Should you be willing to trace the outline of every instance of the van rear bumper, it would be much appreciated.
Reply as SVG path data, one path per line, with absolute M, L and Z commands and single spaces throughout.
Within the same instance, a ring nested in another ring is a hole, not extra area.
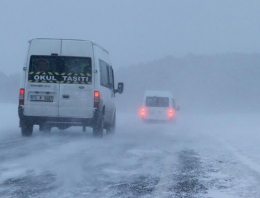
M 20 119 L 20 123 L 19 126 L 30 124 L 31 125 L 36 125 L 47 124 L 53 127 L 57 126 L 66 125 L 67 127 L 74 126 L 92 126 L 94 125 L 96 120 L 99 118 L 99 114 L 100 114 L 98 110 L 94 110 L 94 116 L 91 118 L 81 118 L 61 117 L 55 117 L 35 116 L 30 116 L 24 115 L 24 110 L 22 106 L 18 106 L 18 115 Z

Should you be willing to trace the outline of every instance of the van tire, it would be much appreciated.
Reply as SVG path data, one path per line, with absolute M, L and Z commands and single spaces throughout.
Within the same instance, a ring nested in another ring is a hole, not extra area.
M 97 137 L 102 137 L 103 135 L 104 123 L 104 119 L 102 115 L 102 118 L 101 118 L 97 121 L 93 127 L 93 135 Z
M 33 132 L 33 125 L 29 124 L 27 125 L 25 125 L 21 126 L 21 132 L 22 136 L 27 137 L 31 136 Z
M 114 134 L 115 133 L 116 123 L 116 114 L 115 112 L 113 119 L 113 120 L 111 124 L 111 125 L 108 126 L 106 130 L 106 133 L 109 134 Z

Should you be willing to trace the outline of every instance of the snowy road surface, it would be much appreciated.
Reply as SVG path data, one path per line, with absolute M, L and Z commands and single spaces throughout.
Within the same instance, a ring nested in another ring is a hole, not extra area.
M 92 137 L 90 128 L 86 133 L 81 132 L 81 128 L 74 127 L 61 131 L 55 127 L 50 134 L 40 133 L 35 125 L 33 136 L 29 138 L 22 137 L 18 125 L 17 106 L 10 104 L 0 104 L 0 195 L 4 198 L 45 197 L 52 198 L 75 197 L 84 198 L 88 197 L 117 198 L 142 197 L 146 198 L 151 197 L 167 198 L 172 197 L 184 197 L 191 198 L 204 197 L 235 198 L 239 197 L 256 198 L 260 197 L 260 116 L 256 114 L 192 115 L 180 115 L 177 124 L 164 124 L 160 123 L 146 124 L 142 123 L 135 114 L 117 113 L 117 130 L 114 136 L 105 136 L 101 139 Z

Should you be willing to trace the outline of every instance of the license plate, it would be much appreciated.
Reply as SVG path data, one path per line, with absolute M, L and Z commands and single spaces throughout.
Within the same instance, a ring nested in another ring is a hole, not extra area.
M 49 102 L 53 102 L 53 96 L 49 96 L 37 95 L 31 95 L 30 98 L 31 101 L 36 101 Z

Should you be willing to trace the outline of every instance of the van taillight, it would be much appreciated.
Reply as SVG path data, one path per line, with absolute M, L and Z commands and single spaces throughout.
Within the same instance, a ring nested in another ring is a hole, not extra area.
M 141 108 L 140 113 L 141 117 L 145 117 L 146 115 L 146 109 L 145 108 Z
M 19 105 L 24 105 L 24 101 L 25 89 L 23 88 L 21 88 L 19 94 Z
M 94 91 L 94 107 L 98 108 L 99 107 L 100 99 L 100 92 L 98 91 Z
M 175 113 L 174 110 L 175 109 L 169 109 L 168 112 L 168 117 L 171 118 L 173 117 Z

